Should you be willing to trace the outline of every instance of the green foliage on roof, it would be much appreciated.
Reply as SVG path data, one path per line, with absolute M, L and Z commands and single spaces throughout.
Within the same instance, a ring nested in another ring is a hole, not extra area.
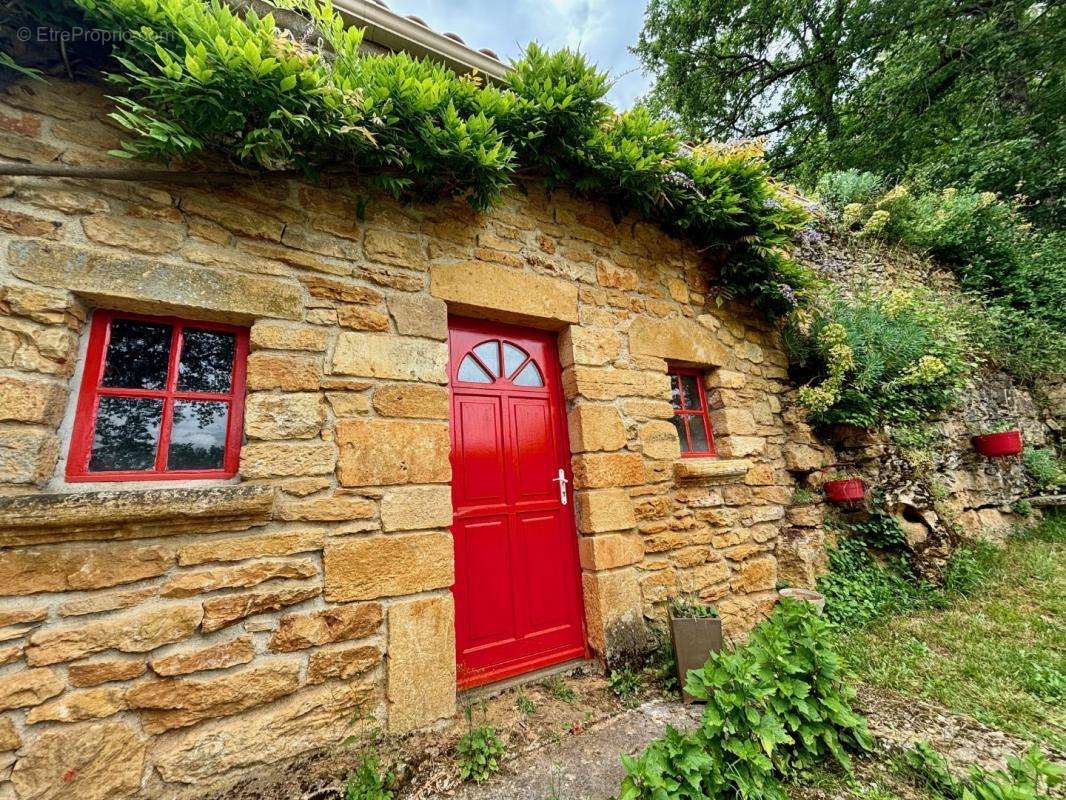
M 542 175 L 549 185 L 605 201 L 618 219 L 634 211 L 713 255 L 725 295 L 746 300 L 771 317 L 791 311 L 810 282 L 807 273 L 787 258 L 788 245 L 807 214 L 775 189 L 759 153 L 729 149 L 685 148 L 670 125 L 639 109 L 617 114 L 604 100 L 610 81 L 580 54 L 565 50 L 553 53 L 531 44 L 503 87 L 487 85 L 475 76 L 458 76 L 442 66 L 401 53 L 384 55 L 360 53 L 361 31 L 346 26 L 327 0 L 275 0 L 277 15 L 295 12 L 314 26 L 318 36 L 299 39 L 271 13 L 237 12 L 218 0 L 68 0 L 90 25 L 123 32 L 107 71 L 118 88 L 114 118 L 130 132 L 117 156 L 168 162 L 204 153 L 223 154 L 240 167 L 268 170 L 297 169 L 309 174 L 332 170 L 363 172 L 399 197 L 424 200 L 463 197 L 479 210 L 490 208 L 520 172 Z

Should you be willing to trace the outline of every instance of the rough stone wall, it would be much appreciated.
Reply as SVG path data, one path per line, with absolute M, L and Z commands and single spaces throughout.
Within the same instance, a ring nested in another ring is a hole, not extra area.
M 1062 385 L 1042 386 L 1037 390 L 1044 399 L 1006 374 L 983 368 L 962 395 L 959 406 L 929 422 L 934 438 L 918 454 L 894 441 L 890 431 L 862 431 L 844 426 L 823 433 L 826 442 L 835 447 L 834 462 L 855 466 L 886 508 L 898 515 L 911 548 L 920 556 L 917 565 L 935 574 L 961 538 L 980 537 L 1002 540 L 1012 528 L 1027 521 L 1011 510 L 1014 503 L 1035 493 L 1019 457 L 988 459 L 975 452 L 970 436 L 1005 422 L 1022 429 L 1025 446 L 1061 448 L 1066 395 Z M 806 239 L 799 252 L 800 259 L 850 292 L 900 286 L 925 286 L 949 292 L 958 289 L 955 277 L 916 253 L 843 234 L 817 234 Z M 819 473 L 811 473 L 811 485 L 819 484 Z
M 399 735 L 456 713 L 455 679 L 446 334 L 448 312 L 556 329 L 567 401 L 589 642 L 596 655 L 608 655 L 681 591 L 717 602 L 731 635 L 746 631 L 773 604 L 778 578 L 810 583 L 821 559 L 817 508 L 789 509 L 795 470 L 824 458 L 797 411 L 786 407 L 786 362 L 775 334 L 752 314 L 710 301 L 699 254 L 634 218 L 615 224 L 604 209 L 531 184 L 482 217 L 460 203 L 404 207 L 354 184 L 323 187 L 274 180 L 217 187 L 0 178 L 0 747 L 0 799 L 182 797 L 222 784 L 245 771 L 344 739 L 354 717 L 372 718 Z M 64 438 L 87 321 L 94 306 L 249 325 L 248 394 L 239 480 L 227 483 L 63 485 Z M 99 87 L 53 82 L 9 85 L 0 92 L 0 157 L 6 160 L 114 165 L 104 152 L 118 141 Z M 706 370 L 719 459 L 682 459 L 670 416 L 667 358 Z

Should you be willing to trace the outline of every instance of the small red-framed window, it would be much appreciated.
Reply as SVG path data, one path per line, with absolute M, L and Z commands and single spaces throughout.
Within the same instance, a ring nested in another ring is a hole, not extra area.
M 713 438 L 713 432 L 707 411 L 707 403 L 702 374 L 699 370 L 672 367 L 668 370 L 671 386 L 671 400 L 674 410 L 672 421 L 678 431 L 683 457 L 707 457 L 716 455 Z
M 248 329 L 229 325 L 97 310 L 93 316 L 65 474 L 69 481 L 116 481 L 227 478 L 237 474 L 243 420 Z

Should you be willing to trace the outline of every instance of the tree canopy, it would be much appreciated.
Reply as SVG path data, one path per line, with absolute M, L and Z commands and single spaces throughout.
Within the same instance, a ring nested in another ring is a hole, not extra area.
M 647 104 L 674 115 L 690 135 L 701 138 L 768 137 L 771 165 L 807 185 L 825 170 L 860 168 L 894 179 L 906 178 L 934 185 L 957 184 L 1027 199 L 1029 216 L 1043 222 L 1061 223 L 1060 197 L 1066 176 L 1066 22 L 1063 5 L 1034 0 L 651 0 L 636 51 L 657 80 Z

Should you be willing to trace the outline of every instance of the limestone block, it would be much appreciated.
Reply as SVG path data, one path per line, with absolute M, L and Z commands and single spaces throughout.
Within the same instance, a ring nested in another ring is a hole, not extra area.
M 0 557 L 0 595 L 25 595 L 33 593 L 96 589 L 132 582 L 160 575 L 174 563 L 174 554 L 164 547 L 120 547 L 104 545 L 66 548 L 56 547 L 5 550 Z
M 289 652 L 332 643 L 363 638 L 376 632 L 380 627 L 383 617 L 381 604 L 376 603 L 354 603 L 306 613 L 289 614 L 283 617 L 269 643 L 269 649 L 278 652 Z
M 574 364 L 600 366 L 610 363 L 619 356 L 621 348 L 619 335 L 610 329 L 581 326 L 570 326 L 559 337 L 559 353 L 561 362 L 564 367 Z
M 159 592 L 162 597 L 187 598 L 226 588 L 249 588 L 271 580 L 308 578 L 318 574 L 318 567 L 312 559 L 293 560 L 258 560 L 235 565 L 229 565 L 200 570 L 179 572 L 164 582 Z
M 660 419 L 643 424 L 639 430 L 639 438 L 643 446 L 643 454 L 649 458 L 663 460 L 673 460 L 679 458 L 681 454 L 680 440 L 678 432 L 672 423 Z
M 640 589 L 636 572 L 633 567 L 603 572 L 583 572 L 582 579 L 589 646 L 601 657 L 608 657 L 619 645 L 623 645 L 634 637 L 640 637 L 642 630 L 642 606 Z
M 452 537 L 443 531 L 370 537 L 348 540 L 340 539 L 327 542 L 324 553 L 325 595 L 328 601 L 368 600 L 384 597 L 406 595 L 451 586 L 454 581 L 454 558 Z
M 645 479 L 643 459 L 638 453 L 583 453 L 574 456 L 572 460 L 575 488 L 592 488 L 630 486 L 643 483 Z
M 13 484 L 42 484 L 52 473 L 59 455 L 59 445 L 57 437 L 51 431 L 18 427 L 11 425 L 0 425 L 0 483 Z
M 301 353 L 282 353 L 259 351 L 251 354 L 247 361 L 247 387 L 249 391 L 266 390 L 299 391 L 314 390 L 319 387 L 321 375 L 320 357 Z
M 365 718 L 377 701 L 373 686 L 353 682 L 340 685 L 334 684 L 304 690 L 264 708 L 247 712 L 238 717 L 206 721 L 187 731 L 180 731 L 152 741 L 151 759 L 165 781 L 194 786 L 198 794 L 213 788 L 224 791 L 230 773 L 237 769 L 270 765 L 305 752 L 335 745 L 352 733 L 351 722 L 353 718 Z
M 139 792 L 145 757 L 145 744 L 133 730 L 122 722 L 65 726 L 46 731 L 26 747 L 11 774 L 11 779 L 20 800 L 63 800 L 74 797 L 84 800 L 122 800 L 133 797 Z
M 247 399 L 245 409 L 245 433 L 250 438 L 271 440 L 312 438 L 318 436 L 325 418 L 325 403 L 321 394 L 315 393 L 297 393 L 279 394 L 251 393 Z
M 344 391 L 340 392 L 327 392 L 326 396 L 335 417 L 340 418 L 365 415 L 370 409 L 370 400 L 365 394 L 353 391 Z
M 208 599 L 203 602 L 203 618 L 202 629 L 205 634 L 225 627 L 249 616 L 277 610 L 300 603 L 317 596 L 321 593 L 321 586 L 314 585 L 271 590 L 263 590 L 234 594 Z
M 368 645 L 335 647 L 314 650 L 309 656 L 306 681 L 313 686 L 329 680 L 342 680 L 347 681 L 372 669 L 382 662 L 382 654 L 376 646 Z
M 68 682 L 73 686 L 79 688 L 86 688 L 96 686 L 107 682 L 132 680 L 145 673 L 147 666 L 143 660 L 96 660 L 73 663 L 68 666 Z
M 389 531 L 441 528 L 450 526 L 452 521 L 452 509 L 451 490 L 449 486 L 398 487 L 385 492 L 381 504 L 382 529 Z
M 0 752 L 6 752 L 18 749 L 21 744 L 21 740 L 11 720 L 5 717 L 0 719 Z
M 447 306 L 442 300 L 420 293 L 391 293 L 387 299 L 388 307 L 396 323 L 397 330 L 401 335 L 443 340 L 447 340 Z
M 290 280 L 236 271 L 221 271 L 40 241 L 25 240 L 11 242 L 7 256 L 16 276 L 35 284 L 73 291 L 91 300 L 125 300 L 148 311 L 161 312 L 193 309 L 214 319 L 231 322 L 235 319 L 271 317 L 287 319 L 299 319 L 304 308 L 299 286 Z
M 447 383 L 447 348 L 444 343 L 389 334 L 343 331 L 338 335 L 332 361 L 332 373 L 336 374 L 442 384 Z
M 568 398 L 578 396 L 593 400 L 611 400 L 616 398 L 637 396 L 647 399 L 669 400 L 669 378 L 665 373 L 651 372 L 641 370 L 604 367 L 595 367 L 575 365 L 565 369 L 563 373 L 563 387 Z
M 62 414 L 67 396 L 66 387 L 62 384 L 27 376 L 1 376 L 0 381 L 0 421 L 12 421 L 50 425 L 55 425 Z
M 241 448 L 240 467 L 240 474 L 246 479 L 281 477 L 293 477 L 313 475 L 324 475 L 332 473 L 337 461 L 336 450 L 331 442 L 316 440 L 314 441 L 254 442 L 247 443 Z
M 455 263 L 433 265 L 430 270 L 430 294 L 448 303 L 449 309 L 456 313 L 464 313 L 518 323 L 528 322 L 553 323 L 559 327 L 566 323 L 578 323 L 578 287 L 569 281 L 535 274 L 479 261 L 466 261 Z
M 384 332 L 389 330 L 389 317 L 384 311 L 364 306 L 347 304 L 339 306 L 336 310 L 338 324 L 342 327 L 355 330 Z
M 175 676 L 201 671 L 223 669 L 250 662 L 255 657 L 255 650 L 249 635 L 236 638 L 203 648 L 186 652 L 178 652 L 165 657 L 153 658 L 150 663 L 153 671 L 159 676 Z
M 752 412 L 745 408 L 737 408 L 727 407 L 709 411 L 709 417 L 714 433 L 722 435 L 737 435 L 746 436 L 756 434 L 758 429 Z
M 105 540 L 170 535 L 187 531 L 216 532 L 246 528 L 269 520 L 274 500 L 274 488 L 261 486 L 220 486 L 207 488 L 189 488 L 150 490 L 114 490 L 99 492 L 44 494 L 0 497 L 0 547 L 81 540 Z M 103 552 L 111 551 L 96 544 L 93 549 Z M 71 588 L 103 588 L 99 586 L 79 586 Z
M 683 593 L 701 596 L 710 588 L 729 579 L 730 571 L 728 564 L 721 559 L 698 566 L 684 569 L 679 569 L 677 573 L 678 577 L 679 587 Z
M 204 679 L 164 678 L 136 684 L 128 689 L 125 696 L 127 705 L 141 712 L 142 726 L 146 732 L 155 734 L 195 724 L 202 720 L 235 714 L 289 695 L 299 687 L 300 664 L 295 661 L 268 660 L 247 668 Z
M 432 385 L 403 383 L 381 386 L 373 394 L 373 407 L 381 416 L 432 419 L 449 419 L 449 394 L 445 388 Z
M 824 450 L 801 444 L 790 443 L 785 445 L 783 452 L 787 469 L 795 471 L 807 472 L 819 469 L 826 463 Z
M 257 320 L 250 329 L 250 345 L 253 350 L 265 349 L 321 352 L 325 350 L 328 343 L 329 333 L 326 328 L 286 323 L 270 320 Z
M 197 542 L 182 546 L 178 551 L 177 560 L 180 566 L 191 566 L 214 561 L 238 561 L 246 559 L 288 555 L 322 549 L 324 530 L 320 528 L 302 528 L 277 533 L 231 538 L 217 539 L 205 542 Z
M 27 664 L 38 666 L 74 660 L 103 650 L 114 649 L 129 653 L 147 652 L 161 646 L 188 638 L 200 625 L 204 612 L 199 604 L 168 604 L 142 609 L 62 627 L 47 627 L 31 635 L 26 653 Z
M 277 515 L 279 519 L 290 521 L 347 521 L 369 519 L 374 516 L 376 508 L 373 502 L 360 495 L 350 495 L 337 492 L 327 496 L 296 500 L 284 499 L 279 501 Z
M 337 422 L 336 438 L 341 450 L 337 473 L 341 484 L 348 486 L 376 486 L 409 483 L 444 483 L 450 480 L 450 441 L 447 425 L 443 423 L 380 419 L 368 420 L 345 419 Z
M 388 614 L 387 670 L 386 693 L 388 704 L 388 728 L 391 733 L 400 734 L 419 728 L 439 719 L 452 717 L 456 712 L 456 674 L 453 601 L 450 593 L 441 596 L 403 601 L 390 606 Z
M 60 698 L 35 707 L 28 712 L 26 722 L 31 725 L 41 722 L 76 722 L 109 717 L 127 708 L 124 697 L 125 691 L 122 687 L 107 686 L 64 693 Z
M 735 592 L 749 593 L 774 589 L 777 581 L 777 561 L 772 555 L 766 555 L 749 559 L 741 563 L 733 577 L 732 586 Z
M 714 332 L 694 321 L 684 317 L 674 317 L 666 319 L 656 319 L 646 316 L 637 316 L 631 324 L 629 331 L 629 350 L 632 355 L 653 356 L 676 362 L 682 362 L 698 366 L 722 366 L 729 362 L 729 354 Z
M 14 672 L 8 672 L 0 677 L 0 711 L 35 706 L 61 693 L 64 688 L 63 682 L 52 669 L 24 669 Z
M 627 530 L 636 526 L 633 502 L 626 491 L 619 489 L 599 489 L 597 490 L 577 492 L 575 497 L 578 528 L 583 534 L 589 534 Z
M 572 451 L 576 453 L 592 451 L 611 451 L 620 449 L 626 442 L 626 433 L 619 411 L 612 405 L 583 403 L 573 407 L 568 416 L 569 437 Z
M 366 232 L 364 243 L 364 249 L 369 260 L 410 267 L 420 267 L 425 261 L 425 246 L 418 237 L 377 228 L 369 228 Z
M 579 545 L 580 562 L 583 569 L 593 571 L 611 569 L 638 563 L 643 559 L 644 553 L 643 543 L 639 534 L 611 534 L 580 538 Z
M 157 255 L 167 253 L 179 247 L 185 237 L 185 231 L 182 225 L 107 214 L 95 214 L 81 218 L 81 223 L 86 237 L 92 241 L 129 251 Z
M 679 480 L 694 480 L 729 477 L 743 475 L 750 469 L 751 463 L 743 459 L 691 458 L 677 460 L 674 465 L 674 477 Z

